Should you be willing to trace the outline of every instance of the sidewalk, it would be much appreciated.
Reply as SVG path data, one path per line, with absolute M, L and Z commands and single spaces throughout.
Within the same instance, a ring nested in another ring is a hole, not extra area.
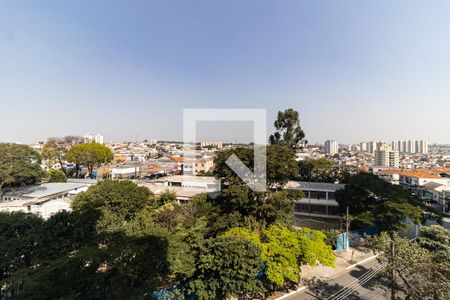
M 322 266 L 310 266 L 306 265 L 301 267 L 302 275 L 302 281 L 308 281 L 314 278 L 318 278 L 324 280 L 333 278 L 336 275 L 344 271 L 354 264 L 356 264 L 369 258 L 375 255 L 370 251 L 362 251 L 356 250 L 354 254 L 353 263 L 349 262 L 351 258 L 352 251 L 349 248 L 349 251 L 343 250 L 339 251 L 335 251 L 336 259 L 335 264 L 335 268 Z
M 344 250 L 340 251 L 335 251 L 336 259 L 335 264 L 335 268 L 322 266 L 310 266 L 306 265 L 301 267 L 301 282 L 307 282 L 313 279 L 329 280 L 345 272 L 349 269 L 355 265 L 366 261 L 371 259 L 376 256 L 370 251 L 362 251 L 356 250 L 354 254 L 353 260 L 354 260 L 353 264 L 349 263 L 352 252 L 350 248 L 348 251 Z M 273 295 L 270 299 L 282 299 L 290 295 L 305 289 L 307 287 L 301 283 L 298 285 L 298 289 L 290 291 L 289 293 L 284 293 L 278 292 Z

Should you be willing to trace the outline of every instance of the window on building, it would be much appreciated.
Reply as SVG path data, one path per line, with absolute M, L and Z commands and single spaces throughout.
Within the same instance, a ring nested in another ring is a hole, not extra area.
M 322 200 L 326 200 L 326 192 L 320 191 L 311 191 L 310 193 L 310 197 L 311 199 Z
M 326 206 L 318 205 L 311 205 L 310 208 L 310 213 L 321 214 L 326 214 L 327 210 L 326 211 Z

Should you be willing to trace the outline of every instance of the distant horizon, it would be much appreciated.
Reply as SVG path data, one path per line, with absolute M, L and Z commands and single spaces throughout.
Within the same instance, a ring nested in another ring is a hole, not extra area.
M 361 142 L 367 142 L 382 141 L 388 143 L 400 140 L 400 139 L 388 140 L 384 139 L 367 139 L 352 143 L 337 141 L 340 146 L 345 146 L 358 144 Z M 196 142 L 198 143 L 202 141 L 219 141 L 225 144 L 250 144 L 254 142 L 250 141 L 232 141 L 217 139 L 201 139 Z M 183 143 L 183 139 L 165 139 L 147 138 L 142 139 L 138 139 L 137 142 L 140 143 L 146 141 L 144 140 L 150 141 L 155 140 L 158 142 L 166 142 Z M 8 141 L 0 140 L 0 143 L 14 143 L 30 145 L 35 145 L 41 143 L 45 143 L 47 140 L 49 138 L 54 138 L 53 136 L 47 138 L 47 139 L 28 142 L 12 141 Z M 122 143 L 129 142 L 134 143 L 137 141 L 134 139 L 112 140 L 107 139 L 104 135 L 104 144 L 115 143 Z M 425 139 L 417 139 L 411 138 L 409 139 L 401 139 L 402 140 L 427 140 L 429 145 L 450 145 L 450 143 L 445 143 L 435 142 Z M 308 145 L 324 145 L 325 141 L 319 142 L 320 141 L 311 142 L 307 139 L 308 141 Z M 81 137 L 85 134 L 69 134 L 67 135 L 63 135 L 58 137 L 69 136 L 79 136 Z

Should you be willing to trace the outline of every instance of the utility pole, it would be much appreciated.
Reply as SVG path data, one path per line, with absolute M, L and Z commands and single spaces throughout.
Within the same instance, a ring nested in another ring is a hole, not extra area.
M 350 223 L 349 214 L 349 208 L 347 205 L 346 210 L 346 247 L 347 251 L 349 247 L 349 227 Z
M 446 192 L 447 191 L 443 190 L 443 212 L 445 215 L 446 211 Z
M 395 247 L 394 243 L 393 236 L 391 236 L 391 250 L 390 248 L 391 253 L 390 257 L 391 273 L 391 300 L 395 300 L 396 298 L 395 293 L 396 295 L 395 286 Z

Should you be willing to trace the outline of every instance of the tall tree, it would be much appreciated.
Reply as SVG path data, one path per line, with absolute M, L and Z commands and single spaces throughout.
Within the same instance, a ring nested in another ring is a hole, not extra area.
M 0 143 L 0 192 L 3 187 L 15 185 L 21 185 L 37 183 L 43 174 L 40 164 L 41 160 L 40 154 L 28 146 L 24 145 L 4 143 Z
M 380 235 L 368 238 L 369 244 L 375 253 L 379 254 L 377 259 L 383 267 L 382 272 L 382 276 L 388 280 L 391 293 L 391 299 L 397 299 L 396 296 L 400 292 L 411 295 L 416 288 L 413 283 L 413 279 L 421 267 L 430 263 L 431 255 L 428 251 L 415 242 L 411 242 L 404 238 L 402 238 L 395 232 L 388 233 L 383 231 Z
M 418 269 L 414 274 L 411 284 L 414 288 L 408 292 L 414 297 L 412 298 L 421 299 L 439 300 L 450 299 L 450 230 L 444 228 L 438 225 L 435 225 L 427 227 L 422 227 L 418 237 L 417 242 L 422 248 L 430 252 L 431 258 L 430 263 L 419 266 Z
M 271 145 L 266 148 L 266 170 L 260 170 L 267 173 L 266 177 L 268 188 L 279 188 L 285 185 L 288 181 L 288 180 L 296 178 L 298 173 L 297 164 L 295 157 L 295 151 L 287 146 Z M 227 159 L 234 153 L 249 169 L 253 170 L 255 155 L 252 148 L 240 147 L 238 148 L 229 150 L 225 150 L 218 152 L 214 160 L 215 168 L 214 173 L 216 177 L 220 179 L 227 185 L 244 185 L 243 182 L 226 163 Z
M 66 156 L 71 147 L 79 144 L 83 143 L 82 137 L 76 136 L 66 136 L 61 138 L 57 137 L 53 138 L 49 138 L 44 145 L 42 150 L 42 154 L 43 158 L 50 161 L 54 161 L 60 164 L 61 171 L 67 176 L 67 170 L 65 166 L 66 160 L 67 160 Z
M 293 148 L 297 148 L 305 136 L 304 132 L 300 125 L 299 113 L 295 109 L 290 108 L 285 110 L 284 112 L 280 111 L 278 113 L 277 119 L 274 123 L 274 125 L 276 132 L 270 136 L 269 141 L 271 145 L 278 144 L 288 146 Z
M 94 143 L 87 144 L 82 144 L 76 145 L 71 147 L 67 154 L 67 161 L 75 163 L 78 165 L 83 165 L 87 167 L 89 172 L 89 175 L 92 176 L 94 167 L 102 164 L 110 162 L 114 159 L 114 155 L 112 151 L 106 146 L 100 144 Z

